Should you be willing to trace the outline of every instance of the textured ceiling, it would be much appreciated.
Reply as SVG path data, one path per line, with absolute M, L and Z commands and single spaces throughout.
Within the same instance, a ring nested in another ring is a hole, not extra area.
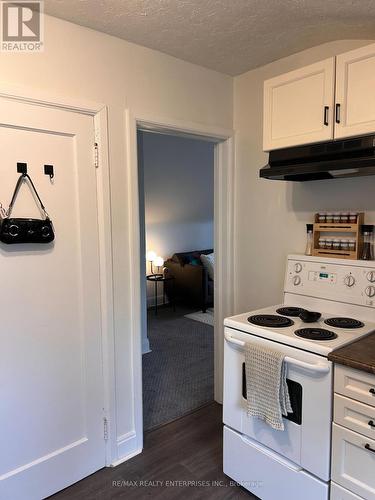
M 237 75 L 254 68 L 321 43 L 341 39 L 363 39 L 375 37 L 375 0 L 45 0 L 46 13 L 171 55 L 184 60 L 231 75 Z

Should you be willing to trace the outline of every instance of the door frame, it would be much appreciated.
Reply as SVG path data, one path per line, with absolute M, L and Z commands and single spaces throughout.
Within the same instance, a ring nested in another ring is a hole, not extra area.
M 112 235 L 111 230 L 112 221 L 111 210 L 108 129 L 108 113 L 107 106 L 101 103 L 79 99 L 69 99 L 51 94 L 47 91 L 40 91 L 0 81 L 0 99 L 4 99 L 85 114 L 93 117 L 95 141 L 98 145 L 98 167 L 96 171 L 97 211 L 99 242 L 99 265 L 101 308 L 101 336 L 103 379 L 103 419 L 107 418 L 109 439 L 105 441 L 105 465 L 110 466 L 117 455 L 116 434 L 115 377 L 114 306 L 113 291 Z M 94 143 L 93 146 L 93 169 L 94 167 Z
M 215 295 L 214 303 L 215 311 L 214 342 L 215 347 L 214 362 L 214 397 L 217 402 L 222 403 L 223 383 L 223 360 L 224 334 L 223 319 L 227 316 L 232 315 L 234 310 L 234 235 L 234 131 L 209 125 L 179 120 L 149 116 L 126 109 L 125 114 L 127 174 L 128 185 L 127 194 L 129 203 L 130 259 L 129 274 L 132 285 L 131 302 L 131 323 L 133 371 L 132 375 L 133 403 L 132 412 L 138 452 L 143 448 L 142 380 L 142 310 L 141 281 L 145 277 L 141 276 L 139 191 L 137 141 L 137 129 L 204 140 L 216 143 L 214 156 L 215 172 L 214 190 L 215 194 L 214 212 L 215 254 L 215 281 L 214 285 Z

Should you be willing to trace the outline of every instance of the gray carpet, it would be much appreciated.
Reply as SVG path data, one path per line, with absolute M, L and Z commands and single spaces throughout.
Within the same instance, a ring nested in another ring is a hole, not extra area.
M 170 307 L 160 308 L 157 318 L 151 309 L 148 314 L 148 335 L 152 352 L 143 355 L 143 397 L 144 429 L 148 430 L 173 420 L 213 400 L 214 396 L 214 372 L 213 327 L 184 317 L 184 315 L 192 311 L 178 306 L 175 313 Z

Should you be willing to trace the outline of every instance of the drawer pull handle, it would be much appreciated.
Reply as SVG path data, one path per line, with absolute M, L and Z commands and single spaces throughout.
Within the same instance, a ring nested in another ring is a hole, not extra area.
M 367 449 L 367 450 L 372 452 L 375 453 L 375 449 L 371 448 L 370 444 L 366 443 L 368 444 L 365 444 L 365 449 Z
M 373 395 L 375 395 L 375 388 L 372 388 L 368 391 Z
M 375 428 L 375 424 L 373 420 L 370 420 L 368 423 L 369 426 L 373 428 Z
M 329 118 L 329 106 L 324 106 L 324 125 L 327 126 L 329 125 L 328 116 Z
M 336 105 L 336 120 L 335 120 L 338 125 L 340 122 L 340 105 L 338 102 Z

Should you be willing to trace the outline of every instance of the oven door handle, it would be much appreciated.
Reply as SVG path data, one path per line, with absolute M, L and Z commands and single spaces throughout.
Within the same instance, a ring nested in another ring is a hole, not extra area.
M 317 373 L 327 373 L 330 371 L 330 367 L 326 365 L 320 364 L 319 363 L 315 364 L 309 363 L 302 361 L 286 356 L 284 359 L 284 361 L 292 365 Z M 241 347 L 245 347 L 246 343 L 243 341 L 237 339 L 226 333 L 225 337 L 228 342 L 232 343 Z

